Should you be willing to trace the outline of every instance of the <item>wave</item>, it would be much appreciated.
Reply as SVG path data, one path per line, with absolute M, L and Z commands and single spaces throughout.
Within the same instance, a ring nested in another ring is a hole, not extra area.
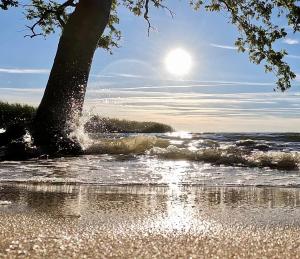
M 258 140 L 279 142 L 277 141 L 286 142 L 296 142 L 294 143 L 300 142 L 300 133 L 203 133 L 197 134 L 196 132 L 195 137 L 208 138 L 208 139 L 229 141 L 252 140 L 258 141 Z
M 300 162 L 300 154 L 296 152 L 269 151 L 270 147 L 265 144 L 257 144 L 251 140 L 238 141 L 233 145 L 217 145 L 205 142 L 202 142 L 202 146 L 194 147 L 193 148 L 173 145 L 170 140 L 165 139 L 152 136 L 136 136 L 134 137 L 127 137 L 116 139 L 100 139 L 95 143 L 85 149 L 85 153 L 90 155 L 101 154 L 109 154 L 116 155 L 121 154 L 146 155 L 159 158 L 159 159 L 182 160 L 195 161 L 207 163 L 218 166 L 222 165 L 227 166 L 251 167 L 268 168 L 282 170 L 298 170 Z
M 227 149 L 211 148 L 206 148 L 202 150 L 195 151 L 191 151 L 187 149 L 183 148 L 179 148 L 174 146 L 170 146 L 165 149 L 159 148 L 154 148 L 149 151 L 150 154 L 155 155 L 161 158 L 172 159 L 182 159 L 186 160 L 203 162 L 208 163 L 215 165 L 235 166 L 248 167 L 252 167 L 267 168 L 283 170 L 297 170 L 300 160 L 299 153 L 269 152 L 254 152 L 250 154 L 245 154 L 245 152 L 238 148 L 231 147 Z
M 118 139 L 105 139 L 105 138 L 97 140 L 97 142 L 91 145 L 85 149 L 85 154 L 140 154 L 144 153 L 154 147 L 167 148 L 169 145 L 169 141 L 164 139 L 158 138 L 154 136 L 136 136 L 134 137 L 130 137 Z

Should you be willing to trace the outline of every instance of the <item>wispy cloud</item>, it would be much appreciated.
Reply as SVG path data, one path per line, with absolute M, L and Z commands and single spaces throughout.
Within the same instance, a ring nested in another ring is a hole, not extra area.
M 226 45 L 217 44 L 211 43 L 210 46 L 216 48 L 226 49 L 233 50 L 237 50 L 238 48 L 234 46 Z
M 190 82 L 186 84 L 174 85 L 164 85 L 166 84 L 158 85 L 149 85 L 145 86 L 129 87 L 123 87 L 118 90 L 147 90 L 149 90 L 173 88 L 193 88 L 210 87 L 231 86 L 241 87 L 242 86 L 274 86 L 274 83 L 260 82 L 248 82 L 222 81 L 200 81 L 195 80 L 191 81 L 184 81 L 186 82 Z M 190 84 L 190 83 L 194 83 L 195 84 Z
M 296 59 L 300 59 L 300 55 L 287 55 L 288 58 Z
M 37 93 L 41 93 L 45 90 L 42 88 L 12 88 L 4 87 L 0 87 L 0 91 L 4 91 L 19 92 L 26 92 Z
M 287 38 L 283 40 L 283 42 L 289 45 L 296 45 L 300 43 L 299 40 L 290 38 Z
M 109 74 L 94 74 L 90 75 L 93 77 L 100 78 L 114 78 L 118 77 L 127 78 L 145 78 L 145 76 L 135 74 L 119 73 L 113 73 Z
M 47 69 L 30 69 L 24 68 L 26 69 L 20 68 L 0 68 L 0 73 L 18 74 L 48 74 L 50 71 Z
M 257 86 L 271 86 L 275 84 L 271 82 L 258 82 L 252 81 L 254 82 L 244 81 L 234 81 L 216 80 L 181 80 L 182 82 L 186 82 L 203 83 L 208 83 L 212 85 L 213 86 L 216 84 L 233 85 L 233 86 L 235 85 L 239 86 L 243 85 L 247 85 L 252 86 L 250 85 Z M 174 81 L 173 79 L 172 81 Z
M 112 78 L 115 77 L 111 75 L 107 75 L 95 74 L 90 74 L 91 77 L 100 78 Z
M 118 77 L 133 78 L 146 78 L 144 76 L 140 75 L 133 74 L 119 73 L 115 73 L 117 74 L 112 74 Z

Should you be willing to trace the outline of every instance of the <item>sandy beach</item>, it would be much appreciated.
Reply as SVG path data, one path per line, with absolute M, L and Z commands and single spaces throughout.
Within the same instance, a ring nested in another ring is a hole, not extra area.
M 7 184 L 0 185 L 0 256 L 4 258 L 24 257 L 29 258 L 154 258 L 253 258 L 299 258 L 300 252 L 299 232 L 300 228 L 300 189 L 246 187 L 242 188 L 218 187 L 182 187 L 174 186 L 162 187 L 128 186 L 121 187 L 107 186 L 28 184 Z

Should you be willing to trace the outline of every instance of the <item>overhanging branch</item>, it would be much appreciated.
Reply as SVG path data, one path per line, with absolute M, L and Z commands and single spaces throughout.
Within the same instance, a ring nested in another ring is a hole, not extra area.
M 162 3 L 158 0 L 145 0 L 145 6 L 144 19 L 147 21 L 148 25 L 148 37 L 150 34 L 151 27 L 153 30 L 152 24 L 151 26 L 150 18 L 148 14 L 149 14 L 149 3 L 152 2 L 155 7 L 165 9 L 169 12 L 172 18 L 174 18 L 174 13 L 170 8 L 165 5 L 161 4 Z
M 76 7 L 77 3 L 74 2 L 77 0 L 69 0 L 65 2 L 58 6 L 40 6 L 32 4 L 30 5 L 23 5 L 23 7 L 28 7 L 37 9 L 39 13 L 40 11 L 40 16 L 38 20 L 31 26 L 26 26 L 31 32 L 31 34 L 28 34 L 23 37 L 28 37 L 33 38 L 37 36 L 41 36 L 45 34 L 46 33 L 37 33 L 36 31 L 36 27 L 38 26 L 42 26 L 47 23 L 46 22 L 47 19 L 51 18 L 51 16 L 54 16 L 57 21 L 62 28 L 64 28 L 65 24 L 63 17 L 66 8 L 71 7 Z

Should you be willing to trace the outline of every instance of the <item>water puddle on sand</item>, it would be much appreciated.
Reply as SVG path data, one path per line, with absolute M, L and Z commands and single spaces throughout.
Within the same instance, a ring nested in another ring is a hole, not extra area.
M 300 225 L 300 189 L 294 188 L 285 188 L 229 187 L 179 187 L 173 184 L 167 187 L 133 186 L 99 186 L 64 184 L 1 184 L 0 194 L 1 200 L 0 204 L 7 205 L 2 208 L 6 211 L 39 214 L 46 214 L 51 217 L 62 217 L 77 216 L 82 221 L 89 220 L 93 218 L 104 218 L 109 224 L 112 220 L 116 224 L 131 224 L 146 231 L 189 231 L 194 227 L 194 231 L 205 231 L 210 228 L 214 228 L 219 224 L 227 224 L 236 221 L 249 225 L 271 224 L 278 225 Z

